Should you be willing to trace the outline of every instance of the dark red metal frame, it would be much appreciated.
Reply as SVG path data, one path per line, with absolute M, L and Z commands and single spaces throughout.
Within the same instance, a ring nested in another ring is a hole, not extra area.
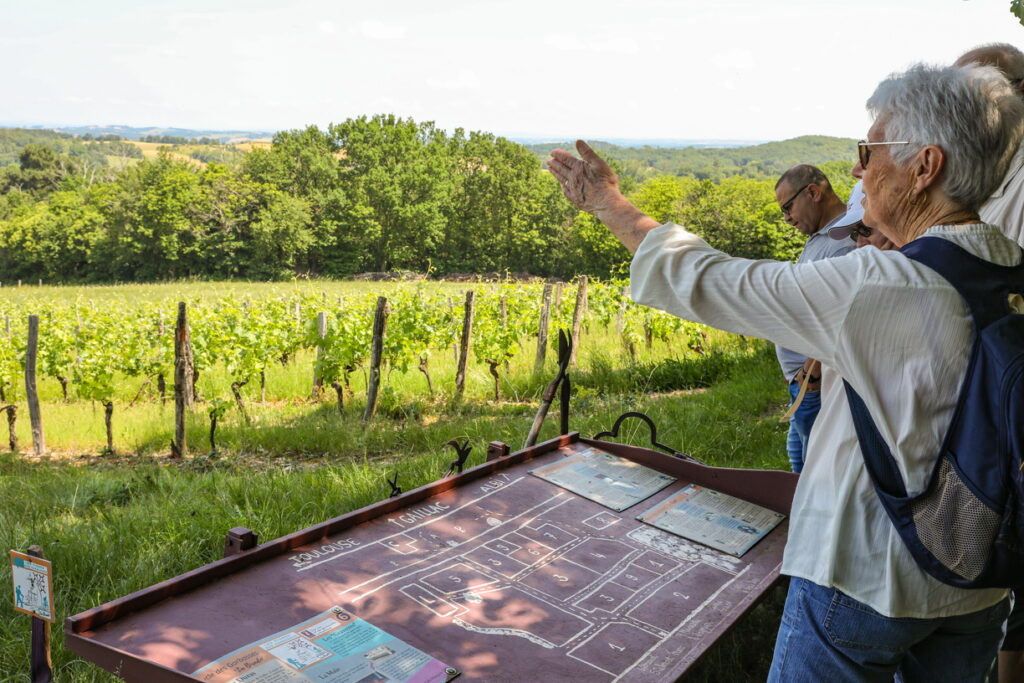
M 348 529 L 571 444 L 580 443 L 594 446 L 686 481 L 706 486 L 788 515 L 798 477 L 790 472 L 717 468 L 687 461 L 649 449 L 582 438 L 576 433 L 570 433 L 511 454 L 503 443 L 494 442 L 488 450 L 488 461 L 459 474 L 441 479 L 421 487 L 246 550 L 67 618 L 64 625 L 65 643 L 71 650 L 124 679 L 158 683 L 166 681 L 196 681 L 193 677 L 96 640 L 90 636 L 97 629 L 130 614 L 152 607 L 163 601 L 225 578 L 238 571 L 286 553 L 296 548 L 317 542 Z M 758 603 L 755 599 L 739 616 L 747 612 Z

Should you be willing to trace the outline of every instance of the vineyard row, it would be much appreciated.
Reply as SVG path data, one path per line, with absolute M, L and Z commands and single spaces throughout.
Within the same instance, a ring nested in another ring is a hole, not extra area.
M 369 377 L 364 420 L 372 416 L 383 367 L 404 372 L 416 367 L 424 375 L 429 394 L 435 394 L 430 361 L 432 354 L 452 353 L 458 366 L 454 396 L 462 396 L 468 358 L 485 365 L 494 382 L 494 398 L 499 400 L 500 378 L 510 360 L 536 339 L 534 371 L 543 369 L 551 334 L 562 328 L 579 340 L 581 331 L 592 325 L 615 329 L 627 353 L 634 358 L 639 344 L 671 339 L 703 354 L 706 336 L 702 327 L 633 303 L 622 282 L 588 282 L 584 276 L 576 285 L 503 285 L 467 292 L 464 301 L 420 285 L 395 289 L 387 298 L 370 294 L 329 300 L 326 294 L 277 296 L 258 300 L 229 297 L 180 305 L 180 315 L 187 315 L 188 345 L 184 352 L 187 377 L 183 383 L 182 362 L 175 362 L 176 330 L 181 324 L 170 317 L 169 303 L 122 304 L 82 302 L 46 304 L 29 313 L 1 309 L 7 343 L 0 344 L 0 410 L 7 411 L 12 451 L 17 449 L 14 424 L 21 387 L 33 394 L 36 375 L 58 381 L 64 400 L 92 400 L 104 404 L 109 450 L 113 448 L 110 425 L 118 379 L 139 380 L 138 401 L 146 387 L 155 386 L 154 397 L 164 400 L 179 385 L 187 405 L 199 399 L 198 384 L 214 365 L 225 368 L 235 403 L 248 421 L 240 387 L 257 382 L 264 400 L 266 372 L 272 364 L 290 364 L 303 350 L 316 351 L 311 376 L 312 399 L 319 399 L 325 386 L 335 389 L 340 410 L 352 373 L 361 368 Z M 213 425 L 232 403 L 230 396 L 211 397 L 208 409 Z M 40 417 L 32 414 L 36 452 L 45 449 Z M 32 412 L 33 396 L 25 395 Z

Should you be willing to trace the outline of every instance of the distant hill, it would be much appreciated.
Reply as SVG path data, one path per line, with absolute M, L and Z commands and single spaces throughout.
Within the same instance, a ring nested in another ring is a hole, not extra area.
M 799 163 L 809 163 L 821 166 L 830 175 L 846 176 L 856 157 L 856 144 L 853 139 L 819 136 L 803 136 L 788 140 L 741 146 L 698 146 L 717 142 L 727 145 L 729 141 L 692 141 L 694 146 L 678 147 L 659 146 L 673 141 L 647 141 L 655 144 L 636 146 L 620 145 L 605 141 L 595 141 L 591 144 L 602 154 L 615 161 L 621 175 L 639 182 L 663 174 L 717 181 L 734 176 L 762 179 L 775 179 L 788 168 Z M 42 144 L 61 154 L 79 158 L 93 166 L 122 168 L 133 159 L 154 157 L 158 147 L 171 146 L 173 155 L 201 162 L 236 163 L 254 146 L 265 146 L 272 133 L 249 131 L 214 131 L 174 128 L 134 128 L 126 126 L 82 126 L 56 130 L 41 128 L 0 128 L 0 167 L 17 163 L 20 150 L 27 144 Z M 526 144 L 526 148 L 544 161 L 554 148 L 572 149 L 572 141 Z M 219 140 L 230 140 L 234 143 L 218 144 Z
M 268 147 L 271 143 L 254 140 L 245 141 L 234 144 L 189 144 L 131 140 L 114 133 L 93 132 L 80 136 L 65 132 L 34 128 L 0 128 L 0 167 L 17 165 L 23 148 L 31 144 L 41 145 L 78 161 L 91 168 L 109 168 L 116 173 L 137 160 L 155 158 L 159 148 L 167 148 L 173 158 L 189 161 L 201 166 L 208 162 L 227 164 L 236 163 L 253 147 Z M 165 139 L 170 141 L 203 139 L 152 133 L 144 137 Z M 190 132 L 183 129 L 165 129 Z M 212 139 L 206 138 L 207 143 Z
M 102 135 L 115 135 L 128 140 L 141 140 L 146 137 L 161 136 L 190 139 L 212 138 L 222 143 L 229 142 L 268 139 L 273 137 L 275 131 L 205 130 L 157 127 L 136 127 L 117 125 L 110 125 L 104 126 L 92 125 L 90 126 L 72 126 L 58 127 L 28 126 L 22 128 L 30 130 L 43 130 L 54 131 L 71 135 L 98 137 Z
M 687 147 L 680 149 L 649 146 L 627 147 L 596 140 L 591 143 L 596 150 L 618 162 L 621 171 L 641 181 L 652 176 L 666 174 L 716 180 L 731 176 L 741 176 L 755 178 L 775 178 L 792 166 L 801 163 L 820 165 L 835 161 L 853 163 L 856 158 L 856 141 L 852 139 L 823 136 L 803 136 L 788 140 L 736 147 Z M 528 149 L 545 160 L 554 148 L 573 149 L 573 142 L 527 144 Z
M 0 167 L 15 165 L 19 164 L 19 157 L 24 147 L 31 144 L 43 145 L 59 154 L 66 155 L 89 167 L 96 168 L 111 166 L 122 168 L 129 159 L 143 159 L 143 154 L 130 143 L 115 140 L 97 141 L 87 141 L 69 134 L 48 130 L 8 128 L 0 128 Z M 112 164 L 111 159 L 116 159 L 118 163 Z

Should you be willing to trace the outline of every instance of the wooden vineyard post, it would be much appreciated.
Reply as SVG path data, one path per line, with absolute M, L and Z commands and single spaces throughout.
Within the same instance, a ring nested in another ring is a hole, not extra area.
M 53 680 L 52 673 L 52 663 L 50 650 L 51 628 L 51 622 L 33 615 L 31 626 L 31 640 L 30 673 L 31 683 L 49 683 Z M 37 545 L 33 545 L 28 548 L 26 555 L 37 558 L 45 559 L 42 548 Z
M 373 332 L 371 344 L 371 355 L 369 381 L 367 389 L 367 404 L 362 418 L 364 422 L 370 420 L 374 414 L 380 381 L 380 369 L 383 346 L 383 341 L 389 309 L 386 297 L 382 296 L 378 298 L 373 326 Z
M 26 398 L 28 403 L 34 452 L 37 457 L 45 454 L 45 444 L 42 420 L 36 382 L 36 365 L 38 345 L 39 319 L 38 315 L 29 315 L 28 320 L 28 334 L 25 365 Z
M 534 372 L 538 373 L 542 371 L 544 366 L 548 341 L 548 336 L 550 320 L 550 314 L 552 294 L 552 285 L 549 283 L 544 285 L 542 297 L 540 316 L 538 325 L 537 346 L 534 368 Z
M 573 342 L 570 357 L 570 365 L 575 366 L 576 364 L 578 349 L 580 345 L 580 332 L 587 303 L 587 287 L 588 279 L 586 275 L 581 275 L 578 282 L 577 293 L 572 324 L 572 340 Z
M 179 302 L 177 320 L 175 332 L 175 374 L 174 395 L 175 401 L 175 437 L 171 444 L 172 457 L 180 457 L 185 455 L 187 446 L 186 431 L 186 411 L 192 404 L 194 393 L 194 381 L 190 333 L 187 316 L 187 310 L 185 302 Z
M 316 359 L 314 366 L 311 399 L 315 401 L 319 400 L 322 391 L 323 379 L 321 369 L 324 353 L 323 348 L 318 345 Z M 319 312 L 317 318 L 318 339 L 323 340 L 327 334 L 327 316 L 326 312 Z
M 9 437 L 9 446 L 10 452 L 17 454 L 19 447 L 16 429 L 17 405 L 12 404 L 0 408 L 0 412 L 6 412 L 8 425 Z
M 553 300 L 553 305 L 557 311 L 561 304 L 563 292 L 564 284 L 565 283 L 559 282 L 554 285 Z
M 466 368 L 470 345 L 472 331 L 474 291 L 469 289 L 466 294 L 462 332 L 460 342 L 456 380 L 455 399 L 461 399 L 464 392 Z

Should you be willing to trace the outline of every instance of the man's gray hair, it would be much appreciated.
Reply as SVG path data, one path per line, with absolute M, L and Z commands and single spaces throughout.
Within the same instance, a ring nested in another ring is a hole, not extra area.
M 911 145 L 890 147 L 893 161 L 899 165 L 906 164 L 923 146 L 938 145 L 945 153 L 945 164 L 939 182 L 940 189 L 954 202 L 963 208 L 974 211 L 989 197 L 1004 176 L 1024 133 L 1024 103 L 997 68 L 986 66 L 938 67 L 919 64 L 902 73 L 892 74 L 879 85 L 866 104 L 873 118 L 882 123 L 887 141 L 909 141 Z

